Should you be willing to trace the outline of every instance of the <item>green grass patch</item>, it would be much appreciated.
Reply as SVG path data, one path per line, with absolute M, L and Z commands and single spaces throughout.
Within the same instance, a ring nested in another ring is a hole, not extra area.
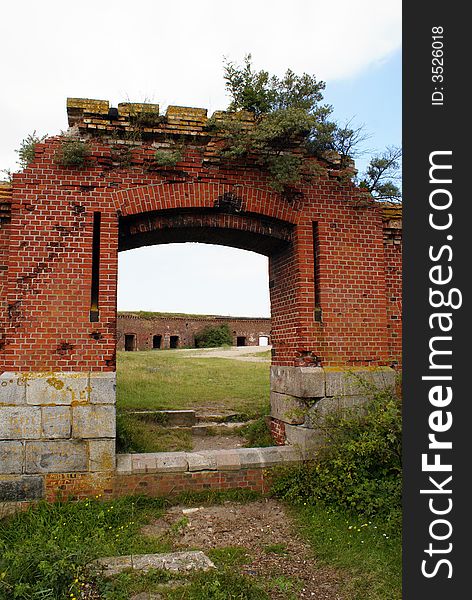
M 124 572 L 112 578 L 97 580 L 97 587 L 101 595 L 102 600 L 129 600 L 132 594 L 137 594 L 141 592 L 154 592 L 158 593 L 165 590 L 166 585 L 176 582 L 176 574 L 172 574 L 166 571 L 156 570 L 150 570 L 149 572 L 143 573 L 138 573 Z
M 267 587 L 272 590 L 284 593 L 284 600 L 298 600 L 300 597 L 299 592 L 302 587 L 301 582 L 293 578 L 282 575 L 270 579 Z
M 154 422 L 145 420 L 135 415 L 122 414 L 117 416 L 117 452 L 122 453 L 150 453 L 157 452 L 192 451 L 192 437 L 190 432 L 185 430 L 167 428 Z
M 244 564 L 248 559 L 248 552 L 246 548 L 238 546 L 229 546 L 227 547 L 210 549 L 207 553 L 209 557 L 214 563 L 219 568 L 229 567 Z
M 317 560 L 343 570 L 345 575 L 343 579 L 343 592 L 347 600 L 401 600 L 402 565 L 401 552 L 401 536 L 398 532 L 395 536 L 383 520 L 368 520 L 364 517 L 357 517 L 341 509 L 326 508 L 321 504 L 313 506 L 294 506 L 291 511 L 301 532 L 313 548 Z
M 269 381 L 270 371 L 269 364 L 245 362 L 235 360 L 214 358 L 192 358 L 191 352 L 159 351 L 145 352 L 118 352 L 117 361 L 117 410 L 150 409 L 160 410 L 173 409 L 197 409 L 201 407 L 217 409 L 228 409 L 254 416 L 258 416 L 267 412 L 269 393 Z
M 233 571 L 227 570 L 222 571 L 212 571 L 194 576 L 191 581 L 190 585 L 167 592 L 166 597 L 167 600 L 269 600 L 269 596 L 260 583 L 252 578 L 238 574 Z
M 159 540 L 148 538 L 140 534 L 140 528 L 152 518 L 157 518 L 163 514 L 164 501 L 146 498 L 121 498 L 111 502 L 101 502 L 98 498 L 86 501 L 49 504 L 42 502 L 26 511 L 0 520 L 0 600 L 7 600 L 61 600 L 77 592 L 89 562 L 97 557 L 141 553 L 166 552 L 170 550 L 169 545 Z
M 279 554 L 282 555 L 287 554 L 287 551 L 286 544 L 280 543 L 275 543 L 264 546 L 264 551 L 267 553 Z

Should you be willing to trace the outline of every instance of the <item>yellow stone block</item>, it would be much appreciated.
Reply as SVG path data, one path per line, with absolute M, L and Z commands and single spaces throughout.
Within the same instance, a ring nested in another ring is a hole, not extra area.
M 80 98 L 67 98 L 67 110 L 81 110 L 88 113 L 103 114 L 108 114 L 109 106 L 109 101 L 92 99 Z

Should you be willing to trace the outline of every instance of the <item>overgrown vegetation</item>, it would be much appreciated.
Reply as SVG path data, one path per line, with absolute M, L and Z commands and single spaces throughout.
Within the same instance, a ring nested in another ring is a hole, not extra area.
M 262 416 L 252 422 L 242 427 L 239 433 L 242 436 L 247 440 L 245 447 L 269 447 L 274 445 L 274 441 L 271 435 L 267 422 L 267 416 Z
M 209 325 L 199 332 L 195 334 L 195 344 L 197 348 L 211 348 L 232 345 L 233 340 L 231 332 L 228 324 L 221 324 L 223 325 L 215 326 Z
M 325 431 L 326 443 L 314 460 L 300 467 L 288 471 L 275 482 L 273 493 L 293 504 L 323 504 L 342 508 L 367 518 L 377 517 L 390 524 L 393 529 L 400 525 L 401 506 L 402 470 L 401 437 L 402 418 L 400 397 L 391 390 L 373 392 L 370 400 L 359 410 L 352 409 L 327 416 L 317 424 Z
M 74 139 L 67 139 L 62 141 L 60 146 L 56 152 L 54 159 L 57 164 L 66 168 L 75 168 L 79 169 L 84 167 L 90 152 L 89 144 L 86 142 Z
M 32 163 L 35 157 L 35 153 L 36 145 L 41 142 L 45 140 L 47 136 L 43 136 L 41 137 L 36 134 L 36 130 L 33 133 L 28 135 L 20 144 L 20 147 L 16 151 L 18 155 L 18 163 L 22 169 L 26 168 L 30 163 Z
M 166 167 L 172 167 L 182 160 L 183 154 L 180 149 L 176 149 L 172 150 L 156 150 L 154 157 L 156 162 L 159 166 Z
M 169 547 L 158 540 L 141 536 L 138 531 L 150 518 L 162 514 L 163 500 L 122 498 L 111 502 L 102 502 L 98 498 L 76 503 L 68 502 L 51 504 L 41 503 L 25 512 L 3 520 L 0 529 L 0 600 L 60 600 L 78 596 L 83 583 L 89 578 L 86 566 L 90 561 L 101 556 L 168 551 Z
M 251 55 L 247 55 L 242 66 L 227 60 L 224 65 L 224 77 L 231 100 L 227 114 L 210 120 L 209 127 L 219 134 L 223 142 L 220 152 L 222 158 L 228 160 L 241 160 L 251 157 L 270 173 L 272 186 L 279 191 L 284 191 L 312 178 L 317 172 L 316 163 L 305 161 L 306 156 L 319 156 L 338 162 L 346 177 L 355 177 L 352 160 L 356 154 L 359 143 L 366 139 L 361 128 L 357 128 L 348 123 L 341 125 L 330 119 L 333 109 L 330 105 L 322 104 L 325 83 L 308 74 L 297 75 L 289 69 L 282 78 L 269 74 L 266 70 L 257 71 L 253 69 Z M 399 200 L 400 191 L 393 178 L 398 168 L 399 149 L 391 149 L 386 153 L 397 158 L 389 161 L 384 154 L 373 158 L 366 173 L 357 181 L 375 197 L 384 199 Z M 252 115 L 253 127 L 249 122 Z
M 175 429 L 169 429 L 164 426 L 157 423 L 142 419 L 139 415 L 127 414 L 119 414 L 117 417 L 117 427 L 116 434 L 117 452 L 122 453 L 139 452 L 137 453 L 156 452 L 192 451 L 192 440 L 190 431 Z

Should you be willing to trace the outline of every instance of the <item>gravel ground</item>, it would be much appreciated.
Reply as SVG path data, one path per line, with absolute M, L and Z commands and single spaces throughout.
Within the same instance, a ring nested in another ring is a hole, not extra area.
M 244 548 L 247 553 L 247 561 L 238 568 L 244 574 L 269 578 L 288 577 L 297 583 L 297 597 L 301 599 L 332 600 L 342 600 L 339 590 L 341 576 L 336 570 L 317 563 L 308 544 L 296 533 L 291 519 L 282 504 L 274 500 L 266 499 L 245 504 L 227 502 L 222 505 L 199 507 L 195 510 L 181 507 L 174 507 L 168 511 L 164 517 L 144 527 L 143 534 L 160 537 L 167 534 L 172 525 L 186 516 L 189 522 L 174 535 L 173 540 L 176 549 L 199 549 L 206 553 L 209 549 L 236 546 Z M 286 600 L 287 593 L 276 587 L 270 593 L 272 600 Z

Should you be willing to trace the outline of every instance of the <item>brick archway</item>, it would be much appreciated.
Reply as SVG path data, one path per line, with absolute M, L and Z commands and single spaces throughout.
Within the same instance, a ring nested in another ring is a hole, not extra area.
M 0 191 L 0 460 L 0 489 L 28 489 L 27 497 L 38 497 L 64 477 L 65 486 L 88 485 L 102 490 L 113 477 L 115 465 L 114 438 L 115 393 L 116 301 L 118 251 L 143 245 L 176 241 L 208 241 L 253 250 L 269 256 L 273 356 L 271 376 L 272 423 L 277 441 L 306 444 L 312 434 L 305 408 L 357 402 L 361 393 L 346 372 L 355 369 L 375 382 L 392 381 L 391 365 L 400 362 L 401 236 L 401 210 L 376 204 L 344 177 L 338 165 L 321 158 L 307 157 L 306 161 L 316 163 L 316 177 L 300 185 L 295 195 L 274 192 L 268 175 L 255 164 L 223 164 L 215 158 L 216 141 L 206 128 L 207 118 L 205 110 L 173 107 L 152 127 L 141 127 L 137 142 L 135 114 L 144 108 L 120 105 L 118 111 L 109 111 L 107 102 L 71 99 L 68 103 L 69 123 L 90 149 L 82 169 L 59 165 L 58 151 L 67 138 L 53 137 L 36 146 L 35 160 Z M 183 146 L 183 155 L 176 166 L 157 165 L 155 155 L 177 143 Z

